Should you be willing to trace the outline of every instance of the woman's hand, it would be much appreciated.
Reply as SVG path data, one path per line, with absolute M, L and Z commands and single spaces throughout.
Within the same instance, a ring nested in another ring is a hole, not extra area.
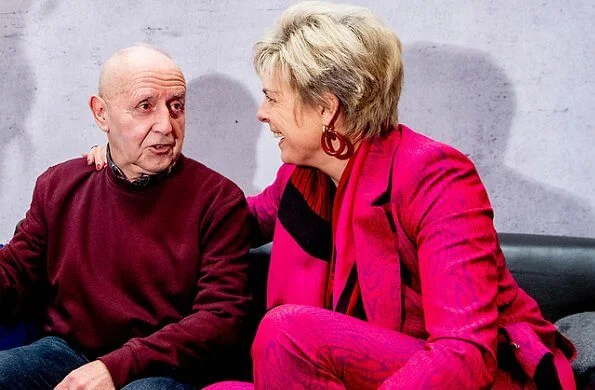
M 83 153 L 82 156 L 87 159 L 87 164 L 90 165 L 95 164 L 96 170 L 101 170 L 107 166 L 107 153 L 106 155 L 107 148 L 107 144 L 105 144 L 100 146 L 94 145 L 88 153 Z

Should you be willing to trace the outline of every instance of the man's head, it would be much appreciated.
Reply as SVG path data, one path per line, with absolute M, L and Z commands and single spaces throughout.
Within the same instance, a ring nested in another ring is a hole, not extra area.
M 185 130 L 185 104 L 186 86 L 183 74 L 174 61 L 166 54 L 155 48 L 145 45 L 135 45 L 118 51 L 104 64 L 99 81 L 99 94 L 91 97 L 89 103 L 96 122 L 107 135 L 113 161 L 126 175 L 130 181 L 144 174 L 154 174 L 165 170 L 172 166 L 181 153 Z

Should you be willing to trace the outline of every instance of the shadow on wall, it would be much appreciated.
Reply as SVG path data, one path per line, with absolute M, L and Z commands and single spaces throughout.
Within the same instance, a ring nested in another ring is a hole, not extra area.
M 229 178 L 241 187 L 246 194 L 255 194 L 257 190 L 253 184 L 256 168 L 256 146 L 261 127 L 256 117 L 257 103 L 247 89 L 239 82 L 221 74 L 216 73 L 206 75 L 192 80 L 187 86 L 187 114 L 186 137 L 184 149 L 184 154 L 201 162 Z
M 585 236 L 595 237 L 593 211 L 584 202 L 570 194 L 520 174 L 504 164 L 504 157 L 516 106 L 513 86 L 502 69 L 494 63 L 488 54 L 477 50 L 428 42 L 418 42 L 404 48 L 405 81 L 400 110 L 400 121 L 418 131 L 455 147 L 472 158 L 488 190 L 495 212 L 496 225 L 500 231 Z
M 25 54 L 24 42 L 25 22 L 32 0 L 3 0 L 0 5 L 0 71 L 1 75 L 0 80 L 0 122 L 2 139 L 0 143 L 0 161 L 6 159 L 6 147 L 15 141 L 20 151 L 20 156 L 31 156 L 33 151 L 33 145 L 25 128 L 28 115 L 33 104 L 36 93 L 36 87 L 34 77 Z M 28 158 L 22 158 L 26 170 L 32 159 Z M 0 176 L 0 184 L 6 181 Z

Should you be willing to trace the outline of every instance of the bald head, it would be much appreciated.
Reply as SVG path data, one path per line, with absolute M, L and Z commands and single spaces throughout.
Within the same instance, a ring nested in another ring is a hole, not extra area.
M 129 74 L 145 70 L 160 70 L 158 69 L 168 70 L 175 69 L 182 73 L 178 66 L 168 54 L 152 46 L 144 44 L 138 44 L 125 48 L 121 49 L 112 55 L 105 63 L 102 68 L 99 80 L 99 96 L 106 100 L 108 100 L 116 94 L 124 92 L 126 87 L 126 80 Z

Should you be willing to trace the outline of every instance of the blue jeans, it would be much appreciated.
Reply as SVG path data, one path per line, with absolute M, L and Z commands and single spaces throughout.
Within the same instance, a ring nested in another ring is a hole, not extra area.
M 172 378 L 166 377 L 147 377 L 132 382 L 123 387 L 122 390 L 189 390 L 198 389 L 198 387 L 193 385 L 178 382 Z
M 63 340 L 54 336 L 48 336 L 40 339 L 26 346 L 0 351 L 0 389 L 30 390 L 39 389 L 52 389 L 66 376 L 73 370 L 89 362 L 85 356 L 75 351 Z M 163 390 L 167 389 L 180 390 L 187 390 L 196 389 L 193 385 L 181 383 L 171 378 L 165 377 L 147 377 L 132 382 L 125 386 L 122 390 Z

